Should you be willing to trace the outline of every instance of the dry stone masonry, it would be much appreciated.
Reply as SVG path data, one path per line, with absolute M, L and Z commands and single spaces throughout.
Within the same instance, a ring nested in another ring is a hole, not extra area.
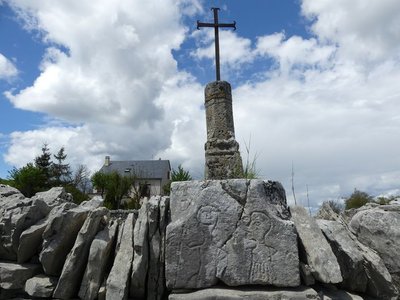
M 207 141 L 205 145 L 205 179 L 224 179 L 240 177 L 243 172 L 242 162 L 239 150 L 239 145 L 235 139 L 234 123 L 233 116 L 231 87 L 229 83 L 225 81 L 216 81 L 208 84 L 205 89 L 205 103 L 207 131 Z
M 172 184 L 171 199 L 164 197 L 154 197 L 144 200 L 139 211 L 124 211 L 112 212 L 101 206 L 101 199 L 97 198 L 79 205 L 73 204 L 70 196 L 60 187 L 27 199 L 15 189 L 0 184 L 0 299 L 100 299 L 201 300 L 222 299 L 226 300 L 271 299 L 304 300 L 309 299 L 397 300 L 399 293 L 399 257 L 397 253 L 399 239 L 400 203 L 359 209 L 345 215 L 337 215 L 326 204 L 317 215 L 320 219 L 315 220 L 301 207 L 287 207 L 284 188 L 277 182 L 239 179 L 181 182 Z

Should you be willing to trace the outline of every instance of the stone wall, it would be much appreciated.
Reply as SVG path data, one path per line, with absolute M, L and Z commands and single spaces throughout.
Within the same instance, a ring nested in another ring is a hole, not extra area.
M 139 212 L 111 212 L 104 208 L 98 198 L 78 205 L 71 203 L 71 197 L 61 188 L 55 188 L 27 199 L 15 189 L 0 184 L 0 299 L 142 299 L 199 300 L 222 299 L 398 299 L 400 258 L 397 251 L 400 247 L 400 204 L 364 208 L 353 212 L 351 217 L 342 218 L 325 206 L 319 214 L 325 219 L 312 219 L 303 207 L 287 207 L 284 188 L 277 182 L 239 179 L 181 182 L 172 184 L 171 198 L 155 197 L 144 200 Z

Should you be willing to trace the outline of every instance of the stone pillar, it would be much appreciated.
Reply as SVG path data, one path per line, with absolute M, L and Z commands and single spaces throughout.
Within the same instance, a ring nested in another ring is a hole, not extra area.
M 229 83 L 225 81 L 215 81 L 208 84 L 205 89 L 205 102 L 207 129 L 207 141 L 205 144 L 205 179 L 218 179 L 239 178 L 243 173 L 243 167 L 238 144 L 235 139 L 233 115 L 232 108 L 232 102 L 231 87 Z

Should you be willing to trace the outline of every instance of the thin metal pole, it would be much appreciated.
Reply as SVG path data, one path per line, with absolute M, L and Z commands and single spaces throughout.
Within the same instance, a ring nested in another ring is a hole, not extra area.
M 219 35 L 218 16 L 218 12 L 219 8 L 212 8 L 214 13 L 214 20 L 215 38 L 215 49 L 216 67 L 216 80 L 219 81 L 220 81 L 220 67 L 219 40 Z

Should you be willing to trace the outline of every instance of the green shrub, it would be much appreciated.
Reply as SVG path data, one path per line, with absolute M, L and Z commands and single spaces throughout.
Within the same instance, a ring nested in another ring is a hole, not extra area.
M 355 189 L 353 193 L 346 199 L 345 200 L 345 209 L 347 210 L 353 208 L 358 208 L 368 203 L 373 202 L 373 197 L 367 193 L 365 192 L 360 191 L 356 189 Z

